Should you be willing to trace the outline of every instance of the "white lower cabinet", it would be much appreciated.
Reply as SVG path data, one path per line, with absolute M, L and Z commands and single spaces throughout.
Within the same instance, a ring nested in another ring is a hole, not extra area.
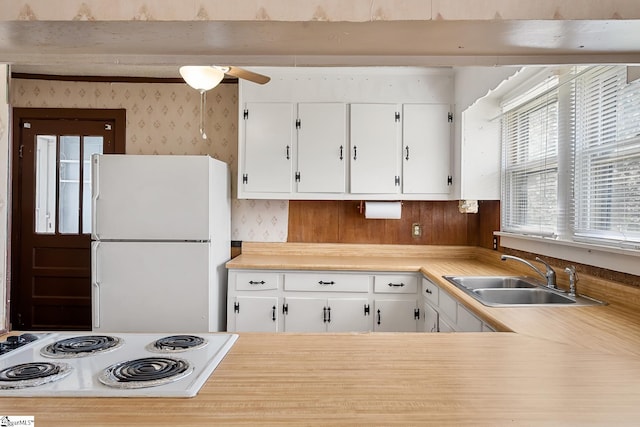
M 439 316 L 437 311 L 427 303 L 423 303 L 423 308 L 424 332 L 439 332 Z
M 479 332 L 494 331 L 491 327 L 487 325 L 453 297 L 429 280 L 423 277 L 422 282 L 422 294 L 424 301 L 425 318 L 424 319 L 425 331 L 430 332 Z M 434 331 L 434 324 L 438 326 Z
M 474 315 L 463 306 L 460 304 L 458 304 L 457 317 L 457 324 L 458 330 L 468 332 L 482 332 L 483 328 L 482 329 L 483 322 Z
M 374 277 L 374 321 L 373 330 L 383 332 L 412 332 L 421 331 L 420 316 L 420 312 L 417 295 L 418 285 L 418 277 L 414 274 L 376 274 Z
M 247 270 L 229 270 L 227 316 L 227 328 L 229 332 L 415 332 L 494 331 L 491 327 L 478 318 L 456 299 L 432 282 L 418 274 L 412 273 L 311 271 Z
M 231 309 L 231 316 L 227 316 L 233 318 L 233 326 L 228 321 L 228 328 L 234 327 L 233 330 L 239 332 L 278 332 L 278 319 L 279 315 L 278 310 L 279 305 L 277 297 L 254 297 L 238 296 L 233 301 Z
M 376 299 L 374 305 L 374 331 L 381 332 L 414 332 L 418 331 L 419 312 L 416 300 L 380 299 Z
M 285 297 L 282 309 L 284 332 L 364 332 L 370 330 L 370 313 L 369 302 L 367 298 L 313 298 Z
M 449 332 L 454 332 L 457 330 L 447 322 L 444 318 L 440 316 L 438 320 L 438 332 L 446 333 Z

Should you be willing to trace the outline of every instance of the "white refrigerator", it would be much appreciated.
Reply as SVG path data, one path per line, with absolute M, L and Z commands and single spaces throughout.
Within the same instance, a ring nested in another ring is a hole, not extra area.
M 91 250 L 93 330 L 103 332 L 158 332 L 185 333 L 225 331 L 226 327 L 226 298 L 227 276 L 225 264 L 230 259 L 230 195 L 229 172 L 227 164 L 207 156 L 117 155 L 93 155 L 92 160 L 92 245 Z

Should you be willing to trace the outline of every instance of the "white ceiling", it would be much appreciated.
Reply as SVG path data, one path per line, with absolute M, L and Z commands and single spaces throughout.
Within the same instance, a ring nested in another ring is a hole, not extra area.
M 78 21 L 0 21 L 0 62 L 11 62 L 13 72 L 73 75 L 164 77 L 179 77 L 177 67 L 186 64 L 207 64 L 249 66 L 422 66 L 507 65 L 579 63 L 640 63 L 640 20 L 549 20 L 541 21 L 521 20 L 327 22 L 221 21 L 104 21 L 100 22 Z

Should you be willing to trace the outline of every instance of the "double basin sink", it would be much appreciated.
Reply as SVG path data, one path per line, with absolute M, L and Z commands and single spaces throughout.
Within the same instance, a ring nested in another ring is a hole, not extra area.
M 509 276 L 442 276 L 447 280 L 472 297 L 486 306 L 498 307 L 511 306 L 537 306 L 541 305 L 568 306 L 602 305 L 602 302 L 580 296 L 570 296 L 557 289 L 552 289 L 541 284 L 531 277 Z

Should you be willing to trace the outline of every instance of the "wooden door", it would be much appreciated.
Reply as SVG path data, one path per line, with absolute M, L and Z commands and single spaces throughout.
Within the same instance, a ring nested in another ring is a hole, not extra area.
M 14 109 L 14 140 L 13 173 L 11 306 L 10 311 L 12 329 L 29 330 L 91 330 L 91 268 L 90 245 L 91 219 L 91 183 L 90 158 L 93 153 L 124 153 L 124 110 L 66 110 Z

